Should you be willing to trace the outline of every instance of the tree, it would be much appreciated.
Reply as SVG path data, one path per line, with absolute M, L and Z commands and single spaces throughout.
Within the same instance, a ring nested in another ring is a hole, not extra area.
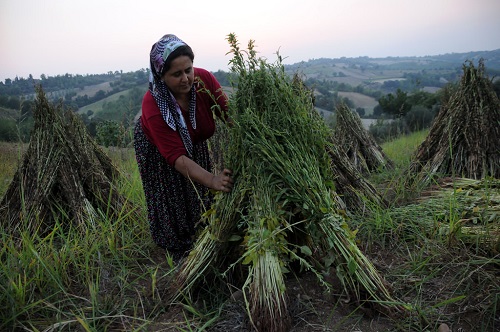
M 21 103 L 18 97 L 12 96 L 11 96 L 6 106 L 9 108 L 19 110 L 21 105 Z
M 17 129 L 16 125 L 16 121 L 12 119 L 3 119 L 0 123 L 0 140 L 10 142 L 17 141 L 18 137 Z
M 412 106 L 411 110 L 405 115 L 405 119 L 409 129 L 413 132 L 414 131 L 423 130 L 421 129 L 429 128 L 434 118 L 434 112 L 425 107 L 421 105 Z
M 378 117 L 382 116 L 383 112 L 383 110 L 381 106 L 379 105 L 381 104 L 377 105 L 376 105 L 373 110 L 373 116 L 378 118 Z
M 105 98 L 106 96 L 106 92 L 102 90 L 98 90 L 100 91 L 97 91 L 92 99 L 92 100 L 97 101 Z
M 418 105 L 422 105 L 428 109 L 432 109 L 432 107 L 438 103 L 438 98 L 437 94 L 435 94 L 423 91 L 418 91 L 416 92 L 411 94 L 407 97 L 407 101 L 411 106 L 412 107 Z
M 358 113 L 360 117 L 363 117 L 365 114 L 365 109 L 361 107 L 357 107 L 359 108 L 356 108 L 356 112 Z
M 96 139 L 98 144 L 102 145 L 106 147 L 113 146 L 121 146 L 121 142 L 124 135 L 124 130 L 123 126 L 116 121 L 111 120 L 107 120 L 97 124 L 97 135 Z
M 399 88 L 394 96 L 391 92 L 387 96 L 383 96 L 378 100 L 379 104 L 384 112 L 389 114 L 396 118 L 403 117 L 410 110 L 411 106 L 408 101 L 408 97 L 406 92 L 404 92 Z

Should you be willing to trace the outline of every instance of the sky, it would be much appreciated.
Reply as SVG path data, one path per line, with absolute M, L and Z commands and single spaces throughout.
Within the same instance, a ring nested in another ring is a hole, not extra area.
M 274 63 L 278 51 L 286 65 L 317 58 L 411 56 L 420 56 L 500 49 L 500 0 L 286 0 L 217 1 L 195 0 L 187 1 L 155 0 L 0 0 L 0 82 L 7 78 L 51 76 L 70 74 L 99 74 L 118 71 L 128 72 L 149 68 L 149 52 L 152 45 L 165 34 L 173 33 L 191 46 L 195 54 L 194 65 L 211 71 L 228 70 L 228 62 L 232 58 L 226 38 L 229 33 L 234 33 L 244 49 L 249 40 L 254 40 L 259 55 Z

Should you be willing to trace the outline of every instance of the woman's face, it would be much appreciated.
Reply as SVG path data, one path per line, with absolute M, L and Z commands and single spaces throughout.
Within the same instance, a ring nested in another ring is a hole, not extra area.
M 170 69 L 162 76 L 162 79 L 175 97 L 178 97 L 189 93 L 194 80 L 194 74 L 193 63 L 188 56 L 183 55 L 178 57 L 174 59 L 171 63 Z

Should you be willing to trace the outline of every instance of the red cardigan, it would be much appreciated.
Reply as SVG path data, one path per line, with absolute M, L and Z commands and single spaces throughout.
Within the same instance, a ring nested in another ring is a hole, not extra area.
M 217 103 L 211 97 L 206 91 L 202 91 L 203 85 L 198 84 L 196 91 L 196 131 L 189 120 L 188 110 L 181 108 L 193 144 L 201 142 L 210 138 L 215 133 L 215 127 L 214 114 L 211 109 L 215 104 L 218 104 L 223 112 L 227 112 L 227 97 L 223 92 L 221 86 L 212 73 L 204 69 L 198 68 L 194 68 L 195 84 L 198 78 L 204 83 L 204 88 L 210 91 L 215 98 Z M 187 153 L 178 131 L 174 131 L 166 124 L 154 99 L 148 90 L 143 99 L 141 121 L 143 131 L 152 144 L 156 146 L 161 154 L 167 161 L 170 165 L 174 165 L 176 159 L 183 155 L 187 155 Z M 217 117 L 222 115 L 218 112 L 216 112 Z

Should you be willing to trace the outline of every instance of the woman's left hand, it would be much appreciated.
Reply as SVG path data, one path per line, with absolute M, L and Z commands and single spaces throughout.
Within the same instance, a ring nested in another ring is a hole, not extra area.
M 212 182 L 212 188 L 216 190 L 225 192 L 229 192 L 232 190 L 233 186 L 232 171 L 228 169 L 224 169 L 221 173 L 213 177 Z

